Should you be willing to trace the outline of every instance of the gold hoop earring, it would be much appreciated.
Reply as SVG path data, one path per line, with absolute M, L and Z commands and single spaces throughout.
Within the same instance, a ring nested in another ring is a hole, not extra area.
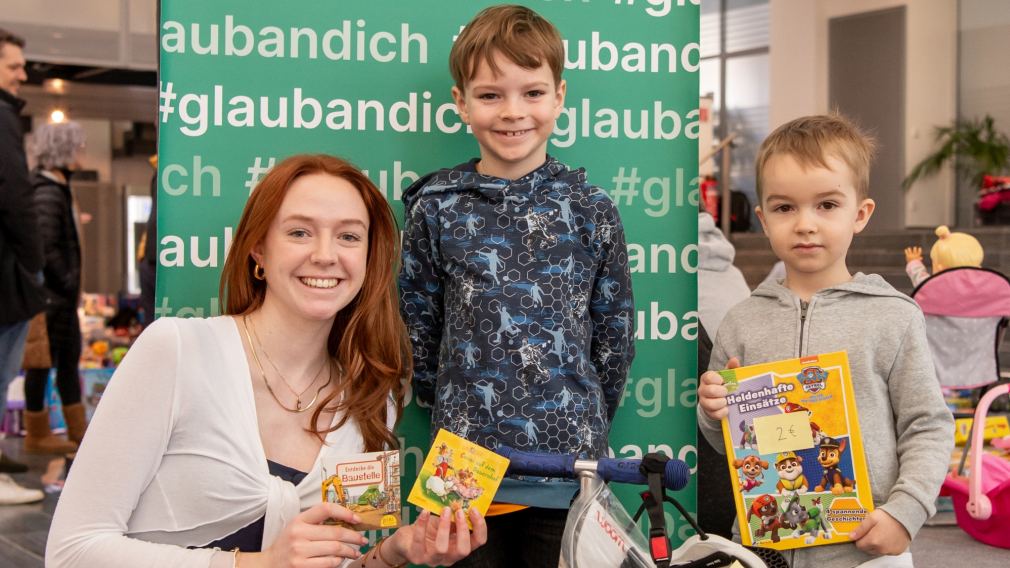
M 261 281 L 265 280 L 265 269 L 256 262 L 253 273 L 254 278 Z

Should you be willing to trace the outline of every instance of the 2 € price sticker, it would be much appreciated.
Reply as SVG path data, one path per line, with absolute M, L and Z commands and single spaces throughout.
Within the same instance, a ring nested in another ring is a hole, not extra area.
M 756 417 L 753 421 L 758 452 L 763 455 L 813 448 L 814 446 L 808 413 L 802 412 L 777 414 L 776 415 Z

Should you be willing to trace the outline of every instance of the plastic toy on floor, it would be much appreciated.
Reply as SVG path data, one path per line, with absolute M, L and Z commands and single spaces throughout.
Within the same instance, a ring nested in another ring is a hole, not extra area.
M 958 525 L 976 540 L 993 546 L 1010 549 L 1010 462 L 991 455 L 982 451 L 985 418 L 990 406 L 995 398 L 1010 393 L 1010 384 L 1001 384 L 991 389 L 982 397 L 976 410 L 970 450 L 971 463 L 967 478 L 963 476 L 963 470 L 946 476 L 940 494 L 952 498 Z

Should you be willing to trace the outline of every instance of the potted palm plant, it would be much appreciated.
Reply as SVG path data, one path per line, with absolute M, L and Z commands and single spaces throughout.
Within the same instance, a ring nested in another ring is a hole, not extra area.
M 996 218 L 994 211 L 1004 203 L 1010 204 L 1010 178 L 998 177 L 1005 174 L 1010 164 L 1010 139 L 995 127 L 993 118 L 987 114 L 983 119 L 958 120 L 951 126 L 937 127 L 935 133 L 937 149 L 917 164 L 903 181 L 903 186 L 906 190 L 919 180 L 936 174 L 945 165 L 953 159 L 956 173 L 962 178 L 969 180 L 970 184 L 980 192 L 976 204 L 983 220 Z

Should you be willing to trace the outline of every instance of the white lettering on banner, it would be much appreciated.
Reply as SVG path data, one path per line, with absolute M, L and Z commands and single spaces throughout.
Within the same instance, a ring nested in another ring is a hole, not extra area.
M 406 100 L 393 101 L 390 105 L 378 100 L 360 100 L 332 99 L 324 104 L 320 99 L 306 95 L 301 87 L 292 88 L 291 97 L 231 95 L 222 85 L 215 85 L 210 93 L 176 93 L 174 83 L 170 82 L 162 85 L 160 112 L 162 124 L 177 112 L 184 125 L 178 128 L 185 136 L 196 137 L 204 135 L 210 126 L 244 128 L 253 127 L 311 129 L 324 126 L 330 130 L 385 131 L 387 122 L 395 132 L 431 132 L 435 130 L 449 135 L 464 129 L 454 103 L 448 102 L 435 106 L 430 92 L 407 93 Z M 691 139 L 697 139 L 700 126 L 698 109 L 691 110 L 682 118 L 677 111 L 663 108 L 663 101 L 654 101 L 651 109 L 621 110 L 606 108 L 593 109 L 590 99 L 584 97 L 578 107 L 565 108 L 556 124 L 551 141 L 558 148 L 570 147 L 580 137 L 672 140 L 682 136 Z M 649 204 L 660 204 L 664 192 L 669 192 L 670 180 L 662 178 L 647 178 L 647 194 Z M 653 217 L 665 214 L 661 210 L 652 212 Z M 172 104 L 176 97 L 179 105 Z
M 594 137 L 602 139 L 624 137 L 630 139 L 674 140 L 682 134 L 689 139 L 697 139 L 700 127 L 699 111 L 694 108 L 683 117 L 689 121 L 685 126 L 680 115 L 676 110 L 664 109 L 662 101 L 654 101 L 652 109 L 641 109 L 636 112 L 630 109 L 624 109 L 620 114 L 616 109 L 606 108 L 592 109 L 590 99 L 582 98 L 578 107 L 565 107 L 557 121 L 551 142 L 557 147 L 564 148 L 571 146 L 579 136 L 586 138 Z
M 378 169 L 375 176 L 371 174 L 369 169 L 363 169 L 362 173 L 371 179 L 380 190 L 387 200 L 400 200 L 403 191 L 420 177 L 415 171 L 404 169 L 402 161 L 394 160 L 391 169 Z M 245 185 L 251 192 L 263 177 L 276 163 L 276 157 L 256 156 L 246 171 L 248 175 Z
M 364 19 L 352 20 L 343 20 L 339 26 L 320 31 L 313 28 L 293 27 L 287 30 L 274 26 L 267 26 L 256 30 L 243 24 L 236 24 L 234 15 L 225 15 L 223 35 L 219 24 L 191 23 L 188 41 L 186 25 L 176 21 L 166 21 L 162 26 L 162 50 L 166 53 L 186 54 L 188 49 L 195 55 L 246 57 L 254 54 L 265 58 L 318 59 L 320 55 L 331 61 L 362 61 L 415 63 L 426 64 L 428 60 L 428 41 L 425 35 L 411 31 L 410 23 L 400 23 L 399 34 L 385 30 L 371 33 Z
M 159 303 L 156 305 L 154 310 L 156 318 L 172 316 L 179 317 L 214 317 L 220 315 L 219 298 L 215 296 L 209 299 L 209 310 L 205 311 L 204 307 L 186 306 L 173 306 L 169 296 L 162 296 Z
M 404 467 L 402 471 L 406 472 L 406 464 L 407 458 L 411 456 L 414 458 L 415 465 L 414 476 L 419 475 L 425 456 L 424 452 L 420 447 L 408 446 L 404 437 L 399 437 L 399 445 L 402 449 L 401 463 Z
M 654 453 L 658 452 L 663 453 L 669 457 L 674 457 L 674 452 L 671 446 L 667 444 L 650 444 L 645 448 L 632 444 L 628 444 L 621 447 L 616 453 L 612 447 L 608 448 L 609 456 L 613 458 L 632 459 L 640 459 L 647 453 Z M 686 445 L 681 447 L 675 458 L 685 462 L 688 466 L 692 474 L 696 472 L 697 468 L 697 448 L 692 445 Z
M 177 111 L 184 125 L 178 130 L 186 136 L 199 137 L 206 133 L 210 126 L 221 127 L 251 128 L 260 125 L 270 128 L 314 129 L 324 125 L 330 130 L 385 131 L 387 122 L 394 132 L 432 132 L 433 128 L 448 134 L 459 132 L 463 127 L 454 103 L 446 102 L 435 108 L 430 91 L 408 93 L 406 100 L 395 101 L 387 107 L 382 101 L 333 99 L 325 103 L 314 97 L 306 96 L 301 88 L 293 88 L 291 97 L 252 97 L 244 95 L 227 96 L 223 85 L 215 85 L 211 93 L 187 93 L 178 98 L 178 105 L 173 105 L 162 102 L 161 113 L 163 124 Z M 175 86 L 169 83 L 163 87 L 162 99 Z
M 687 311 L 683 316 L 683 323 L 674 312 L 659 309 L 659 302 L 650 302 L 649 312 L 643 311 L 637 311 L 636 332 L 636 339 L 641 340 L 645 339 L 666 341 L 675 338 L 679 334 L 682 339 L 690 341 L 696 340 L 698 335 L 698 311 Z M 646 337 L 646 325 L 647 315 L 650 324 L 648 328 L 649 333 Z M 665 330 L 661 329 L 663 321 L 666 321 Z
M 669 43 L 652 43 L 647 46 L 637 42 L 630 42 L 619 46 L 611 41 L 601 39 L 600 31 L 593 31 L 588 42 L 584 39 L 574 40 L 570 38 L 563 41 L 566 52 L 565 68 L 573 70 L 611 71 L 618 69 L 625 72 L 676 73 L 678 69 L 678 61 L 683 70 L 689 72 L 698 72 L 700 64 L 700 48 L 697 42 L 687 44 L 682 47 L 678 58 L 677 47 Z
M 199 197 L 203 195 L 202 183 L 205 176 L 209 175 L 211 183 L 211 196 L 220 198 L 220 190 L 221 186 L 220 171 L 217 167 L 203 164 L 201 155 L 194 155 L 191 171 L 179 164 L 169 164 L 162 167 L 161 178 L 161 185 L 167 195 L 174 197 L 183 195 L 190 191 L 190 186 L 186 181 L 192 180 L 192 196 Z
M 403 169 L 402 162 L 395 159 L 391 173 L 388 169 L 379 170 L 377 177 L 373 177 L 367 169 L 361 171 L 372 180 L 384 195 L 387 200 L 400 200 L 403 192 L 409 185 L 418 180 L 419 176 L 416 172 Z M 390 174 L 392 178 L 390 181 Z
M 698 246 L 695 242 L 684 246 L 678 256 L 675 245 L 667 243 L 651 243 L 647 252 L 644 244 L 627 243 L 629 269 L 632 274 L 639 273 L 662 274 L 677 274 L 678 257 L 685 273 L 692 274 L 698 271 Z M 664 254 L 666 258 L 665 264 L 662 258 Z
M 230 226 L 224 226 L 220 242 L 218 236 L 201 237 L 194 235 L 189 236 L 189 251 L 188 258 L 191 266 L 198 268 L 217 268 L 226 257 L 231 245 L 234 229 Z M 159 241 L 159 266 L 179 268 L 186 267 L 187 256 L 186 252 L 187 244 L 183 237 L 172 235 L 163 235 Z M 205 247 L 201 246 L 201 240 L 207 240 Z M 200 251 L 205 250 L 205 254 Z
M 645 0 L 644 2 L 640 2 L 639 5 L 649 5 L 645 9 L 646 13 L 654 17 L 663 17 L 670 13 L 675 0 Z M 700 0 L 676 0 L 676 7 L 683 7 L 687 5 L 700 6 Z M 635 0 L 614 0 L 615 5 L 623 5 L 631 6 L 635 5 Z
M 685 407 L 694 407 L 697 403 L 697 386 L 698 382 L 696 377 L 686 377 L 678 382 L 675 368 L 667 368 L 667 377 L 628 377 L 619 406 L 623 407 L 630 397 L 637 406 L 635 413 L 644 418 L 652 418 L 662 413 L 664 408 Z
M 696 208 L 699 204 L 700 196 L 700 177 L 696 176 L 692 178 L 689 184 L 685 184 L 685 171 L 682 167 L 675 170 L 675 193 L 671 196 L 671 180 L 667 177 L 649 177 L 644 179 L 644 183 L 640 190 L 639 185 L 643 180 L 637 167 L 619 166 L 617 175 L 611 179 L 613 185 L 608 194 L 617 206 L 632 206 L 640 194 L 648 205 L 643 212 L 652 217 L 665 217 L 669 212 L 671 206 L 682 207 L 686 204 Z M 687 190 L 690 185 L 693 189 Z

